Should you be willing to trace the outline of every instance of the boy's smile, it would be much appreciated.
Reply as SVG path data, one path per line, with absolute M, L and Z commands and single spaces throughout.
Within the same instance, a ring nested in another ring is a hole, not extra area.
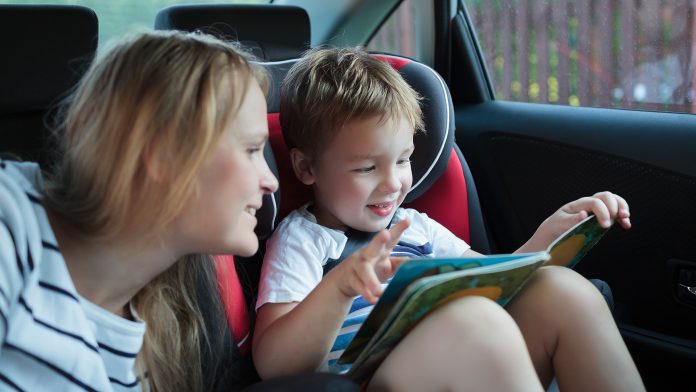
M 396 203 L 379 203 L 381 204 L 376 204 L 368 205 L 368 208 L 375 214 L 382 217 L 387 216 L 391 216 L 392 211 L 394 210 L 395 204 Z
M 311 166 L 311 173 L 305 182 L 313 185 L 315 200 L 313 212 L 319 224 L 331 228 L 343 230 L 351 228 L 363 231 L 374 232 L 386 228 L 396 210 L 402 203 L 412 184 L 410 157 L 413 151 L 413 129 L 404 117 L 385 121 L 377 115 L 366 118 L 352 120 L 345 124 Z

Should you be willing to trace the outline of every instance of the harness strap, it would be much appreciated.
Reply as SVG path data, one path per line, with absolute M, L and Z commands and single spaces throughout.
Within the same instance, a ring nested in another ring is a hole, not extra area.
M 369 243 L 376 234 L 375 232 L 365 232 L 353 229 L 348 229 L 345 233 L 347 240 L 346 244 L 340 256 L 336 259 L 329 259 L 323 267 L 323 274 L 324 276 L 332 269 L 354 252 Z

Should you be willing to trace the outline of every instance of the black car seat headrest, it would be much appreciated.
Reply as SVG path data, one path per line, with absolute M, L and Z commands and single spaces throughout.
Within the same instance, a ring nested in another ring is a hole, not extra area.
M 202 4 L 200 5 L 176 5 L 165 8 L 157 13 L 155 23 L 155 29 L 173 29 L 187 31 L 201 31 L 225 39 L 237 40 L 252 51 L 255 56 L 264 61 L 274 61 L 297 57 L 310 47 L 310 27 L 309 16 L 304 9 L 294 6 L 259 4 Z
M 3 59 L 0 63 L 0 152 L 11 152 L 24 159 L 42 161 L 45 151 L 45 114 L 53 105 L 57 104 L 76 83 L 87 69 L 96 52 L 98 41 L 98 23 L 96 14 L 87 7 L 71 5 L 0 5 L 0 44 Z

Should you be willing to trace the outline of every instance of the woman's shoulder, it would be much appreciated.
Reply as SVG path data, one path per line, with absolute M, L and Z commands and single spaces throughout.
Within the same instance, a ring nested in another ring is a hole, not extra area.
M 41 171 L 37 163 L 31 162 L 24 162 L 0 160 L 0 176 L 3 180 L 0 183 L 6 186 L 13 183 L 20 187 L 25 191 L 29 191 L 35 193 L 35 196 L 39 196 L 38 193 L 43 189 L 43 179 Z
M 20 162 L 0 161 L 0 212 L 2 233 L 0 233 L 0 246 L 6 249 L 16 248 L 14 257 L 19 260 L 10 260 L 11 264 L 24 265 L 31 271 L 41 260 L 44 251 L 58 252 L 57 244 L 42 202 L 43 181 L 41 172 L 37 164 Z
M 2 223 L 11 231 L 17 231 L 21 234 L 26 232 L 27 235 L 39 234 L 30 229 L 37 229 L 45 222 L 38 216 L 44 213 L 42 198 L 43 181 L 39 167 L 33 163 L 6 161 L 0 161 L 0 214 L 3 218 Z

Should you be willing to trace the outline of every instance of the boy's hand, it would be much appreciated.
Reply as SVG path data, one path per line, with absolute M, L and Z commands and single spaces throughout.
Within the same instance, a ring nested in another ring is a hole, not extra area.
M 398 223 L 388 230 L 383 230 L 376 234 L 367 246 L 353 253 L 329 273 L 336 280 L 339 290 L 347 297 L 351 298 L 357 295 L 362 295 L 369 303 L 375 303 L 382 294 L 381 282 L 392 276 L 396 270 L 407 258 L 403 257 L 390 257 L 391 251 L 398 242 L 401 235 L 410 223 L 407 219 Z
M 571 221 L 557 234 L 560 235 L 575 224 L 586 218 L 590 214 L 594 214 L 601 226 L 607 228 L 611 226 L 616 219 L 625 230 L 631 227 L 629 208 L 627 202 L 620 196 L 606 191 L 597 193 L 591 197 L 584 197 L 565 205 L 548 219 L 553 219 L 556 215 L 560 216 L 557 219 L 561 222 L 567 218 Z
M 631 225 L 629 208 L 627 202 L 620 196 L 606 191 L 597 193 L 590 197 L 585 197 L 578 199 L 563 206 L 543 222 L 529 241 L 518 251 L 536 251 L 545 249 L 550 243 L 574 225 L 586 218 L 589 214 L 594 214 L 601 226 L 607 228 L 611 226 L 615 220 L 625 229 L 629 229 Z

